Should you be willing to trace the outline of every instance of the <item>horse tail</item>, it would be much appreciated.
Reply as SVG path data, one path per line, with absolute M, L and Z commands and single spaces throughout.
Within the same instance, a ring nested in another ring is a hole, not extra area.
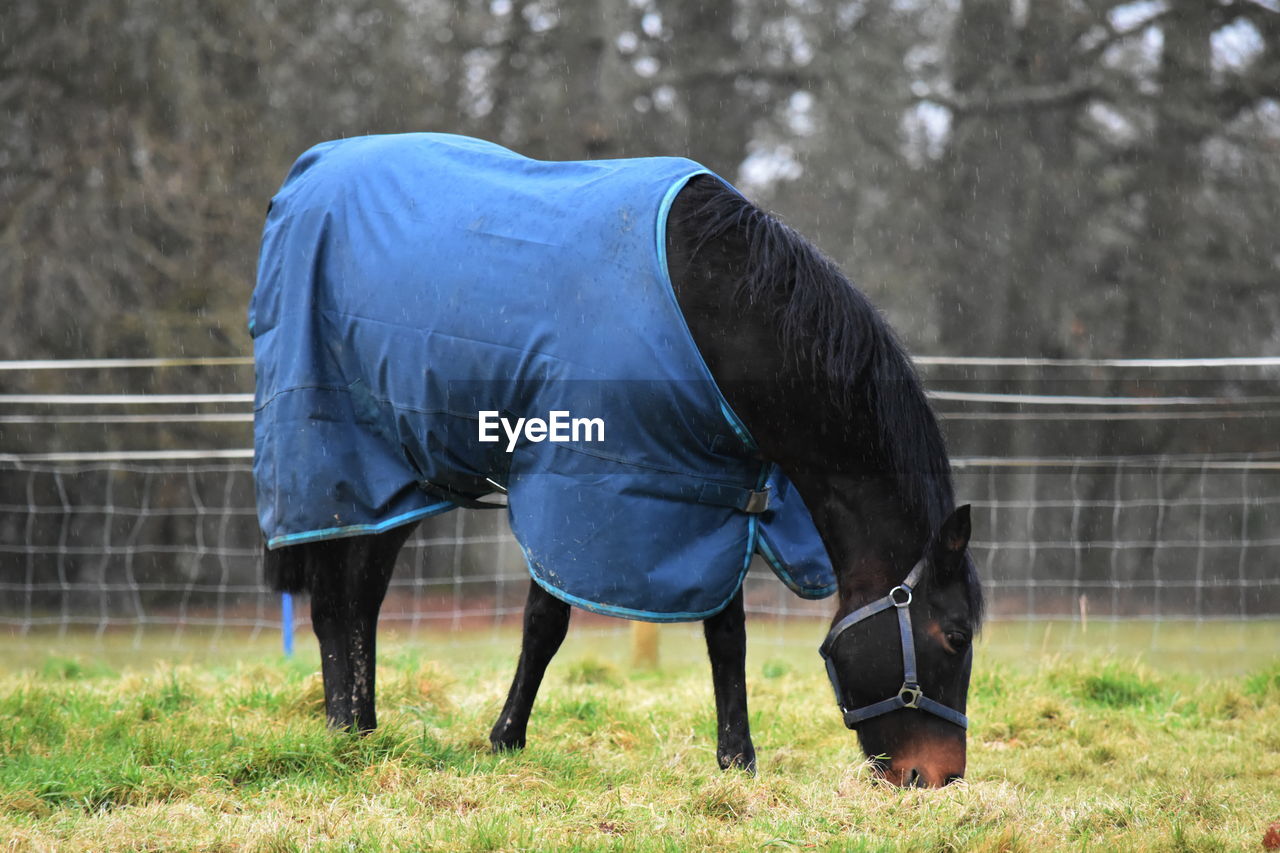
M 302 593 L 306 588 L 306 548 L 288 547 L 271 550 L 263 547 L 263 570 L 265 583 L 275 592 Z

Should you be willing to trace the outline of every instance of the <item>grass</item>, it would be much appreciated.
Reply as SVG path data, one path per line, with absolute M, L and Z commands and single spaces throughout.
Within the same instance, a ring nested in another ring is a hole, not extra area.
M 842 727 L 811 644 L 773 643 L 759 630 L 749 661 L 752 722 L 761 765 L 758 778 L 714 768 L 714 701 L 694 629 L 665 630 L 662 670 L 634 672 L 625 668 L 626 635 L 579 634 L 554 662 L 530 727 L 530 747 L 519 755 L 490 755 L 486 740 L 513 668 L 514 636 L 462 647 L 399 639 L 384 643 L 379 672 L 381 729 L 367 738 L 331 733 L 321 723 L 322 694 L 312 639 L 292 661 L 258 648 L 174 663 L 150 648 L 127 659 L 66 644 L 54 654 L 13 655 L 0 670 L 0 850 L 640 850 L 833 848 L 847 850 L 1257 850 L 1269 823 L 1280 820 L 1280 656 L 1273 638 L 1245 648 L 1243 673 L 1211 678 L 1116 651 L 1100 629 L 1099 648 L 1064 654 L 1046 642 L 1044 654 L 1004 650 L 997 625 L 982 646 L 970 698 L 969 779 L 939 792 L 897 791 L 873 780 L 852 735 Z M 1204 645 L 1230 645 L 1211 624 L 1199 630 Z

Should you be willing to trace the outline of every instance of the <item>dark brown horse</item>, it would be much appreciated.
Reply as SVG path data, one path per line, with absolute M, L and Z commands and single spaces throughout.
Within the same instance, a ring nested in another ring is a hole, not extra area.
M 710 176 L 695 178 L 677 195 L 666 230 L 668 265 L 677 300 L 703 358 L 728 402 L 750 431 L 765 458 L 781 467 L 803 497 L 835 568 L 839 590 L 832 630 L 821 648 L 845 720 L 888 780 L 899 785 L 941 786 L 965 773 L 965 709 L 972 658 L 971 642 L 982 618 L 982 592 L 967 549 L 970 531 L 968 507 L 955 508 L 944 441 L 909 360 L 874 306 L 809 242 Z M 374 676 L 376 622 L 397 554 L 413 529 L 412 523 L 382 533 L 287 546 L 266 553 L 266 575 L 276 589 L 309 592 L 322 656 L 327 718 L 332 726 L 364 731 L 375 727 Z M 740 589 L 725 609 L 704 622 L 718 717 L 718 760 L 721 767 L 756 768 L 747 714 L 743 596 Z M 531 582 L 524 618 L 523 644 L 514 683 L 490 737 L 495 750 L 521 749 L 539 684 L 567 631 L 571 607 Z

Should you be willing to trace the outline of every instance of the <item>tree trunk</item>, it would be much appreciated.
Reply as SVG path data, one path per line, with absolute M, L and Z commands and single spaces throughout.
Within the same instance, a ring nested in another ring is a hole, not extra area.
M 747 98 L 736 90 L 742 46 L 734 34 L 735 0 L 701 0 L 666 4 L 664 10 L 672 32 L 673 64 L 681 81 L 679 88 L 684 97 L 685 131 L 681 153 L 699 161 L 728 180 L 733 181 L 744 158 L 754 116 L 750 109 L 743 109 Z

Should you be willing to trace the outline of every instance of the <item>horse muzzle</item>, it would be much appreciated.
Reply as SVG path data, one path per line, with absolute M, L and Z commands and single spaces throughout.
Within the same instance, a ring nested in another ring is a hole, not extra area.
M 888 759 L 877 762 L 877 772 L 882 779 L 898 787 L 929 788 L 940 788 L 964 776 L 966 768 L 966 752 L 965 743 L 952 738 L 938 740 L 933 738 L 923 739 L 915 738 L 911 746 Z

